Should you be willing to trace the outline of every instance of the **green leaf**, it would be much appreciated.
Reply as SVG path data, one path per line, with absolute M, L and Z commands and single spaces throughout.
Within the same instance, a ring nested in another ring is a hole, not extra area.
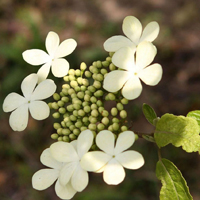
M 154 125 L 154 122 L 153 122 L 155 118 L 156 120 L 157 116 L 153 108 L 147 104 L 146 105 L 144 102 L 143 106 L 142 110 L 143 108 L 143 112 L 145 116 L 145 117 L 149 122 L 150 123 L 153 125 Z
M 193 200 L 193 199 L 189 191 L 189 189 L 185 180 L 181 173 L 175 165 L 170 161 L 166 159 L 161 159 L 161 160 L 157 162 L 156 169 L 156 175 L 159 180 L 161 180 L 162 186 L 160 193 L 160 200 Z
M 194 110 L 196 111 L 192 111 L 187 114 L 187 117 L 191 117 L 195 119 L 200 127 L 200 110 Z
M 166 114 L 161 117 L 161 119 L 157 122 L 154 137 L 158 147 L 163 147 L 169 144 L 170 143 L 174 145 L 176 147 L 180 147 L 181 145 L 184 151 L 188 152 L 194 152 L 199 151 L 200 153 L 200 141 L 199 128 L 198 124 L 196 120 L 190 117 L 178 116 L 176 116 L 172 114 Z

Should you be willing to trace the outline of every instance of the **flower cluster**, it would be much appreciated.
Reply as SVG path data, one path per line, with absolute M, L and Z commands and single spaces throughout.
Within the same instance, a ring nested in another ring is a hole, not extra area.
M 127 114 L 125 106 L 129 101 L 138 97 L 142 90 L 140 79 L 145 83 L 152 86 L 157 84 L 160 80 L 162 75 L 162 67 L 158 64 L 151 64 L 157 52 L 156 47 L 151 43 L 157 36 L 160 28 L 156 22 L 149 23 L 142 32 L 142 26 L 138 19 L 132 16 L 128 16 L 124 20 L 122 28 L 124 33 L 127 37 L 121 36 L 114 36 L 108 39 L 104 44 L 105 50 L 109 52 L 109 56 L 103 61 L 95 61 L 88 68 L 85 63 L 81 63 L 80 69 L 69 69 L 69 62 L 63 58 L 73 52 L 77 45 L 76 41 L 72 39 L 68 39 L 64 41 L 59 45 L 59 36 L 54 32 L 50 32 L 47 36 L 45 45 L 48 53 L 38 49 L 27 50 L 22 54 L 25 61 L 32 65 L 43 65 L 36 74 L 32 74 L 28 76 L 22 81 L 21 88 L 23 96 L 16 93 L 9 94 L 5 99 L 3 105 L 3 111 L 11 113 L 9 122 L 11 127 L 14 131 L 22 131 L 27 127 L 29 111 L 32 117 L 38 120 L 42 120 L 48 117 L 50 113 L 50 109 L 54 110 L 53 117 L 57 119 L 53 126 L 56 131 L 50 137 L 58 141 L 43 151 L 40 159 L 42 163 L 49 168 L 40 170 L 33 175 L 32 182 L 33 188 L 39 190 L 43 190 L 49 187 L 56 181 L 55 188 L 56 194 L 62 199 L 71 199 L 76 193 L 84 190 L 89 182 L 88 172 L 103 173 L 103 178 L 106 183 L 110 185 L 116 185 L 122 182 L 125 177 L 125 172 L 124 168 L 131 169 L 137 169 L 143 166 L 144 162 L 143 156 L 134 150 L 126 150 L 131 147 L 137 138 L 133 131 L 129 130 L 128 123 Z M 56 85 L 52 80 L 47 79 L 50 69 L 55 77 L 63 77 L 64 81 L 61 92 L 56 93 Z M 48 104 L 41 100 L 48 98 L 53 95 L 54 101 Z

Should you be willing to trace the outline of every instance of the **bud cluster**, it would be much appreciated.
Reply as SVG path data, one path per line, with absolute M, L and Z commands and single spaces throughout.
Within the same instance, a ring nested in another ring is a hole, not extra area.
M 128 103 L 127 99 L 123 98 L 120 92 L 110 93 L 103 89 L 103 80 L 107 73 L 116 69 L 115 65 L 111 62 L 111 58 L 112 54 L 109 55 L 104 62 L 98 61 L 94 62 L 88 69 L 85 63 L 81 63 L 80 69 L 70 69 L 68 75 L 63 78 L 65 82 L 62 86 L 62 91 L 53 95 L 55 102 L 49 103 L 49 107 L 54 110 L 53 117 L 59 121 L 53 124 L 55 129 L 56 129 L 56 133 L 52 134 L 50 138 L 60 141 L 69 142 L 78 138 L 76 137 L 84 130 L 89 129 L 93 132 L 94 136 L 99 132 L 103 130 L 109 130 L 113 132 L 116 136 L 120 133 L 127 130 L 127 122 L 126 124 L 127 113 L 124 108 L 124 105 Z M 115 106 L 108 110 L 105 107 L 107 101 L 115 101 Z

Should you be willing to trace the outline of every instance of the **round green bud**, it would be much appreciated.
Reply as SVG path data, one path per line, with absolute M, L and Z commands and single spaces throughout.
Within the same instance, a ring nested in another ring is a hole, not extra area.
M 99 72 L 99 69 L 96 67 L 93 68 L 93 73 L 96 74 Z
M 83 108 L 86 113 L 89 113 L 91 110 L 90 106 L 86 105 L 88 106 L 86 106 Z
M 111 109 L 111 114 L 112 116 L 116 116 L 118 113 L 117 107 L 116 109 L 115 107 Z
M 77 137 L 73 134 L 70 134 L 69 137 L 71 140 L 75 140 L 76 138 Z
M 77 95 L 78 98 L 83 99 L 84 97 L 84 92 L 78 92 Z
M 58 139 L 58 135 L 59 134 L 55 133 L 51 135 L 51 138 L 55 140 Z
M 97 62 L 95 61 L 91 64 L 95 67 L 97 67 Z
M 77 117 L 73 115 L 69 115 L 71 116 L 69 117 L 71 121 L 76 121 L 77 119 Z
M 74 80 L 70 82 L 71 87 L 75 88 L 75 87 L 79 86 L 78 85 L 77 81 Z
M 103 123 L 99 123 L 97 126 L 98 130 L 101 131 L 105 129 L 105 125 Z
M 109 131 L 113 132 L 113 128 L 111 124 L 108 128 Z
M 62 96 L 61 101 L 65 102 L 69 102 L 69 98 L 67 97 L 63 97 Z
M 116 69 L 116 67 L 112 62 L 109 66 L 109 69 L 112 71 Z
M 96 117 L 98 117 L 99 113 L 96 109 L 95 109 L 91 111 L 91 116 Z
M 95 81 L 97 78 L 97 73 L 94 73 L 92 76 L 92 77 Z
M 92 92 L 88 90 L 87 91 L 86 89 L 85 94 L 87 94 L 91 96 L 92 94 Z
M 69 116 L 68 116 L 64 118 L 64 122 L 67 123 L 69 120 L 70 122 L 70 120 Z
M 98 108 L 96 104 L 93 103 L 93 104 L 89 107 L 93 110 Z
M 88 79 L 89 78 L 92 76 L 92 73 L 89 71 L 85 71 L 85 75 Z
M 108 117 L 103 117 L 104 118 L 100 121 L 104 124 L 107 125 L 109 124 L 109 120 Z
M 58 93 L 54 93 L 53 96 L 54 100 L 58 101 L 59 99 L 60 101 L 60 95 Z
M 58 128 L 57 131 L 57 132 L 60 136 L 62 133 L 63 128 Z
M 104 67 L 108 67 L 110 63 L 109 61 L 103 61 L 102 64 Z
M 69 89 L 70 87 L 70 85 L 68 84 L 63 84 L 62 87 L 63 88 Z
M 59 107 L 63 107 L 65 103 L 64 101 L 60 100 L 61 101 L 57 101 L 59 102 L 57 103 Z
M 69 117 L 70 114 L 69 113 L 65 113 L 63 116 L 63 120 L 65 117 Z
M 83 117 L 85 114 L 84 110 L 80 109 L 79 111 L 78 109 L 78 115 Z
M 64 127 L 65 129 L 66 125 L 66 124 L 63 120 L 61 123 L 62 127 Z
M 83 91 L 86 91 L 87 87 L 85 86 L 81 86 L 80 90 L 81 88 L 81 91 L 85 92 Z
M 69 127 L 74 124 L 70 121 L 68 121 L 67 123 L 66 121 L 66 126 Z
M 81 91 L 81 88 L 78 86 L 73 89 L 77 92 Z
M 57 110 L 59 107 L 57 103 L 55 102 L 54 101 L 51 105 L 52 108 Z
M 89 129 L 88 128 L 84 126 L 83 126 L 79 129 L 82 131 Z
M 69 82 L 69 76 L 64 76 L 63 79 L 65 82 Z
M 123 110 L 124 108 L 123 104 L 121 103 L 117 103 L 117 106 L 116 106 L 119 111 Z
M 107 57 L 106 60 L 106 61 L 111 62 L 111 57 Z
M 74 109 L 79 110 L 81 107 L 81 105 L 77 103 L 74 103 L 73 105 Z
M 90 101 L 91 96 L 87 94 L 84 95 L 84 100 L 86 101 Z
M 68 74 L 71 75 L 75 75 L 75 70 L 73 69 L 69 69 Z
M 62 92 L 60 92 L 60 96 L 63 97 L 66 95 Z
M 115 52 L 109 52 L 110 57 L 112 57 L 113 56 Z
M 94 93 L 96 90 L 97 89 L 93 86 L 89 86 L 88 89 L 90 92 Z
M 60 108 L 58 109 L 60 110 L 58 110 L 60 114 L 62 114 L 66 113 L 66 109 L 62 107 Z
M 104 109 L 104 107 L 99 107 L 98 109 L 99 113 L 102 113 Z
M 75 125 L 77 128 L 81 128 L 82 124 L 82 122 L 81 121 L 77 121 L 75 124 Z
M 99 81 L 103 81 L 104 77 L 102 74 L 97 74 L 96 78 L 98 82 Z
M 89 68 L 89 71 L 93 73 L 94 66 L 92 64 Z
M 89 85 L 89 81 L 86 79 L 82 79 L 82 83 L 84 86 L 88 86 Z
M 94 95 L 96 97 L 100 97 L 104 95 L 102 94 L 104 94 L 102 90 L 99 90 L 95 92 Z
M 69 126 L 69 129 L 72 131 L 76 128 L 75 125 L 73 125 L 73 124 Z
M 81 105 L 82 103 L 82 101 L 81 100 L 77 98 L 73 98 L 72 100 L 73 104 L 77 104 Z
M 108 73 L 106 69 L 101 69 L 100 71 L 102 75 L 104 75 Z
M 82 62 L 80 66 L 81 71 L 87 70 L 86 69 L 87 67 L 86 63 Z
M 52 114 L 53 118 L 55 118 L 56 119 L 60 117 L 60 113 L 58 112 L 56 112 Z
M 126 127 L 125 125 L 121 127 L 121 131 L 123 132 L 128 130 L 127 125 Z
M 113 123 L 119 123 L 120 120 L 118 118 L 114 117 L 112 120 Z
M 54 123 L 53 125 L 54 129 L 55 129 L 58 130 L 56 129 L 61 128 L 61 125 L 59 123 Z
M 52 107 L 52 103 L 50 102 L 49 101 L 48 105 L 50 109 L 54 109 Z
M 70 140 L 68 136 L 63 136 L 62 138 L 64 142 L 69 142 Z
M 93 85 L 96 89 L 100 89 L 102 85 L 101 82 L 100 82 L 96 80 L 95 80 L 93 84 Z
M 96 64 L 97 68 L 101 68 L 102 66 L 102 65 L 101 61 L 97 61 Z
M 103 117 L 108 117 L 109 114 L 107 110 L 103 110 L 101 113 Z
M 62 130 L 62 134 L 64 135 L 68 135 L 72 132 L 67 128 L 63 129 Z
M 82 121 L 84 122 L 82 123 L 86 123 L 89 122 L 89 118 L 87 117 L 83 117 Z
M 85 101 L 82 103 L 83 108 L 84 107 L 86 106 L 89 105 L 89 102 Z
M 135 136 L 135 141 L 139 139 L 139 137 L 136 133 Z
M 124 104 L 128 104 L 128 99 L 124 98 L 122 100 L 121 98 L 121 103 Z
M 97 106 L 101 107 L 99 106 L 103 106 L 103 102 L 100 100 L 99 100 L 96 102 Z
M 73 134 L 77 136 L 80 134 L 80 130 L 76 128 L 73 130 Z
M 78 99 L 77 96 L 77 94 L 76 93 L 72 93 L 71 95 L 72 101 L 74 99 Z
M 75 71 L 75 75 L 77 76 L 81 76 L 81 70 L 77 69 Z
M 78 117 L 78 110 L 74 110 L 73 113 L 74 116 Z
M 68 95 L 68 90 L 70 89 L 64 88 L 63 87 L 62 92 L 64 95 Z
M 96 103 L 97 101 L 96 97 L 92 96 L 90 99 L 90 100 L 92 103 Z
M 95 124 L 97 122 L 97 118 L 92 116 L 89 118 L 89 119 L 91 123 L 91 124 Z
M 89 124 L 88 128 L 92 131 L 95 131 L 96 129 L 96 124 Z
M 72 112 L 74 109 L 73 105 L 69 105 L 65 108 L 67 108 L 67 111 Z
M 113 93 L 109 93 L 108 96 L 109 100 L 114 101 L 116 98 L 114 94 Z
M 68 88 L 68 94 L 71 95 L 76 92 L 73 90 L 75 89 L 70 88 L 69 90 Z
M 76 80 L 75 76 L 73 75 L 69 75 L 69 81 L 73 81 Z
M 82 85 L 82 77 L 78 77 L 77 80 L 78 84 Z
M 112 127 L 114 131 L 120 130 L 119 129 L 119 124 L 117 123 L 113 123 Z
M 123 111 L 120 111 L 120 117 L 124 119 L 127 117 L 127 112 L 125 110 L 121 110 Z
M 57 140 L 59 141 L 63 141 L 62 136 L 60 136 L 60 138 L 59 136 Z

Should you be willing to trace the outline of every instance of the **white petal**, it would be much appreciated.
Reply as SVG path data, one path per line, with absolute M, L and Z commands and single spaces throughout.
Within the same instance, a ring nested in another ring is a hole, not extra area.
M 110 155 L 114 155 L 114 149 L 115 139 L 114 134 L 110 131 L 106 130 L 102 130 L 104 131 L 101 131 L 97 134 L 96 139 L 96 145 L 102 150 L 106 153 Z
M 58 180 L 55 185 L 55 190 L 58 197 L 64 200 L 65 198 L 65 200 L 73 198 L 73 197 L 76 193 L 78 191 L 74 190 L 74 189 L 71 185 L 71 183 L 68 183 L 68 184 L 64 186 L 60 184 L 59 180 Z
M 133 76 L 135 77 L 129 79 L 126 83 L 122 90 L 122 95 L 126 98 L 130 100 L 132 100 L 136 98 L 140 95 L 142 90 L 142 86 L 140 81 L 138 77 L 137 76 Z
M 135 49 L 131 49 L 130 47 L 125 47 L 120 49 L 113 55 L 112 60 L 113 64 L 122 69 L 128 70 L 132 70 L 135 65 L 135 59 L 134 57 Z
M 132 16 L 128 16 L 124 19 L 123 23 L 122 28 L 125 35 L 133 41 L 131 42 L 133 42 L 137 45 L 139 41 L 139 39 L 141 35 L 142 30 L 142 26 L 139 20 L 136 18 Z
M 159 26 L 157 22 L 150 22 L 144 29 L 142 35 L 140 39 L 140 42 L 144 41 L 148 41 L 151 42 L 155 40 L 155 38 L 157 38 L 159 31 Z
M 78 161 L 79 159 L 79 158 L 75 150 L 71 144 L 69 143 L 64 142 L 60 141 L 58 142 L 53 143 L 50 147 L 51 155 L 52 153 L 53 158 L 60 162 L 69 162 Z
M 51 62 L 47 62 L 49 63 L 46 63 L 39 69 L 37 73 L 38 77 L 38 83 L 39 83 L 46 79 L 49 73 L 51 66 Z
M 106 154 L 106 153 L 99 151 L 92 151 L 94 152 L 89 152 L 85 154 L 82 158 L 80 162 L 82 168 L 86 170 L 87 171 L 91 171 L 95 172 L 104 166 L 112 157 L 112 156 Z
M 140 71 L 138 75 L 143 82 L 148 85 L 155 86 L 153 85 L 159 84 L 157 83 L 161 80 L 162 76 L 162 72 L 163 73 L 161 65 L 157 64 L 152 64 L 154 65 L 151 65 L 144 69 Z
M 77 42 L 73 39 L 68 39 L 66 40 L 65 40 L 61 43 L 56 51 L 55 56 L 55 58 L 59 58 L 64 57 L 72 53 L 75 49 L 77 45 Z
M 51 60 L 51 58 L 47 53 L 42 50 L 36 49 L 30 49 L 32 50 L 28 50 L 24 51 L 22 55 L 24 60 L 28 63 L 32 65 L 40 65 L 45 63 Z
M 40 83 L 39 84 L 35 89 L 31 97 L 32 102 L 34 100 L 40 100 L 48 98 L 54 94 L 56 90 L 56 86 L 53 80 L 48 79 L 46 80 L 45 80 Z
M 67 75 L 69 68 L 69 64 L 67 60 L 61 58 L 59 59 L 55 59 L 52 63 L 52 72 L 55 77 L 60 77 L 58 78 L 63 77 L 66 75 Z
M 81 168 L 80 164 L 78 164 L 75 171 L 74 172 L 72 177 L 71 180 L 72 187 L 77 191 L 80 192 L 84 190 L 88 184 L 89 180 L 88 172 Z
M 134 48 L 132 49 L 136 48 L 136 47 L 131 40 L 130 40 L 124 36 L 118 35 L 120 36 L 114 36 L 108 39 L 104 42 L 104 49 L 109 52 L 115 52 L 121 48 L 123 47 L 127 47 L 128 46 Z
M 59 180 L 62 185 L 66 185 L 68 183 L 72 176 L 76 167 L 78 162 L 69 162 L 71 163 L 66 163 L 62 168 L 60 172 L 59 179 Z
M 120 164 L 124 166 L 125 168 L 132 169 L 137 169 L 143 166 L 144 164 L 144 160 L 143 156 L 139 153 L 135 151 L 129 150 L 131 151 L 127 151 L 117 155 L 116 158 Z
M 9 120 L 9 123 L 11 127 L 14 131 L 22 131 L 27 127 L 28 121 L 28 104 L 24 104 L 26 105 L 23 105 L 19 107 L 11 113 Z
M 140 43 L 137 48 L 136 55 L 136 64 L 140 69 L 144 68 L 150 64 L 153 60 L 157 52 L 157 51 L 152 43 L 145 41 L 141 43 Z
M 78 144 L 77 140 L 74 140 L 70 142 L 71 145 L 72 143 L 72 145 L 77 152 L 77 142 Z
M 50 109 L 46 102 L 40 101 L 34 101 L 30 103 L 29 106 L 30 113 L 33 118 L 37 120 L 41 120 L 45 119 L 49 116 L 50 112 Z
M 8 94 L 4 100 L 3 105 L 3 110 L 4 112 L 8 112 L 12 111 L 17 108 L 26 103 L 27 103 L 27 100 L 22 96 L 16 93 L 10 93 L 9 96 Z
M 23 94 L 27 100 L 30 100 L 30 98 L 33 92 L 34 88 L 35 88 L 38 81 L 38 78 L 37 74 L 31 74 L 29 75 L 22 81 L 21 85 L 21 89 Z
M 50 148 L 48 148 L 44 150 L 41 155 L 40 158 L 41 163 L 46 166 L 52 168 L 56 169 L 60 169 L 61 168 L 63 164 L 62 163 L 55 160 L 52 156 L 50 150 Z
M 116 155 L 122 152 L 132 146 L 135 140 L 135 136 L 133 132 L 131 131 L 125 131 L 121 133 L 120 133 L 117 139 L 117 140 L 114 152 L 115 154 Z
M 93 143 L 94 136 L 92 132 L 89 130 L 84 130 L 86 131 L 82 131 L 80 135 L 78 136 L 77 143 L 78 141 L 77 146 L 77 152 L 79 156 L 80 159 L 84 154 L 88 152 L 91 147 Z
M 53 58 L 56 51 L 59 45 L 59 38 L 58 34 L 52 31 L 50 31 L 47 36 L 46 39 L 45 43 L 47 51 L 52 57 Z
M 51 186 L 55 181 L 58 177 L 59 171 L 55 169 L 42 169 L 38 171 L 33 175 L 32 180 L 32 185 L 34 189 L 39 190 L 43 190 Z
M 125 172 L 123 167 L 118 162 L 116 159 L 111 159 L 113 160 L 110 160 L 108 164 L 105 167 L 103 174 L 103 178 L 106 183 L 110 185 L 116 185 L 120 183 L 124 180 L 125 176 Z
M 128 80 L 129 76 L 129 72 L 120 70 L 114 70 L 107 74 L 105 78 L 104 77 L 103 88 L 106 90 L 110 92 L 115 92 L 121 89 L 127 80 Z

